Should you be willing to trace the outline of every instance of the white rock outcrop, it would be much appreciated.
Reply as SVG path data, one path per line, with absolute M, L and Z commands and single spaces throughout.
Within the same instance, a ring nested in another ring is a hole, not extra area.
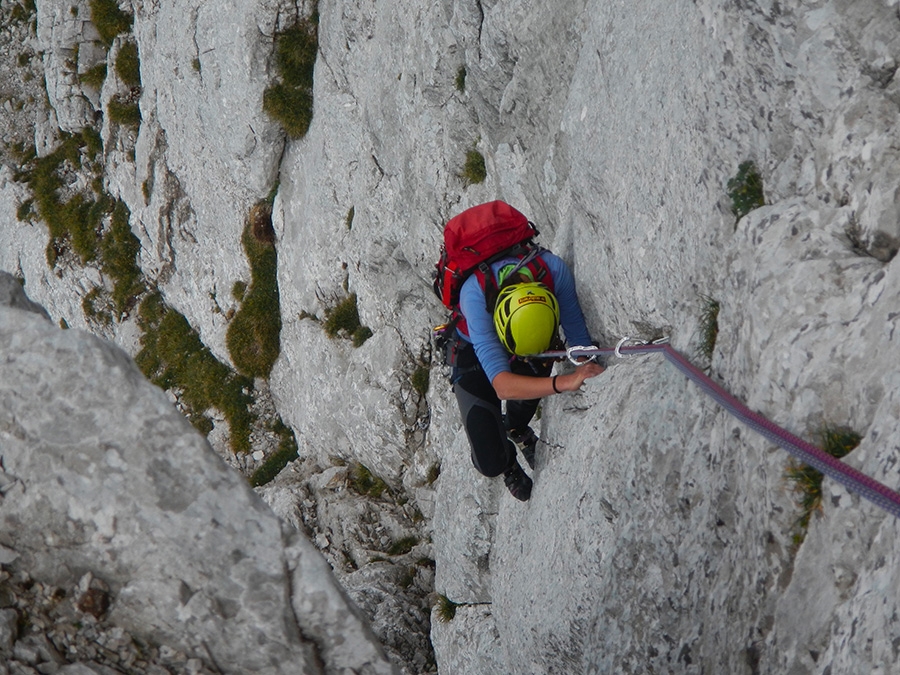
M 368 627 L 333 576 L 329 565 L 304 537 L 280 521 L 243 480 L 224 463 L 159 390 L 148 382 L 124 351 L 83 331 L 57 329 L 23 295 L 19 282 L 5 272 L 0 277 L 0 297 L 11 299 L 0 307 L 0 443 L 2 447 L 0 518 L 4 524 L 0 541 L 6 553 L 15 552 L 12 562 L 40 580 L 71 586 L 87 571 L 110 587 L 110 619 L 143 640 L 176 646 L 229 672 L 290 673 L 342 672 L 395 673 Z
M 134 138 L 105 124 L 106 187 L 129 204 L 145 271 L 223 361 L 233 282 L 249 276 L 239 239 L 248 208 L 279 182 L 274 207 L 282 316 L 281 353 L 269 383 L 280 414 L 296 433 L 302 457 L 261 493 L 283 518 L 308 531 L 371 620 L 394 661 L 409 672 L 434 670 L 390 636 L 392 626 L 422 625 L 415 606 L 409 625 L 396 618 L 384 580 L 394 572 L 378 542 L 409 534 L 412 509 L 420 509 L 415 556 L 434 559 L 434 591 L 460 605 L 452 622 L 432 621 L 436 666 L 441 673 L 672 672 L 796 673 L 891 672 L 898 667 L 897 524 L 893 517 L 826 480 L 824 500 L 801 544 L 794 540 L 799 513 L 783 473 L 789 458 L 729 417 L 657 356 L 616 362 L 581 393 L 544 401 L 533 499 L 522 505 L 472 468 L 451 394 L 428 341 L 428 329 L 445 317 L 429 286 L 445 219 L 473 204 L 501 197 L 535 220 L 546 244 L 571 264 L 590 327 L 597 338 L 667 336 L 752 408 L 808 440 L 824 426 L 849 426 L 863 437 L 846 462 L 896 489 L 900 431 L 898 348 L 900 215 L 897 207 L 900 19 L 897 0 L 730 3 L 713 0 L 629 3 L 589 1 L 320 3 L 313 122 L 304 139 L 287 142 L 261 110 L 261 94 L 273 77 L 273 33 L 311 8 L 273 0 L 134 2 L 134 33 L 141 59 L 143 123 Z M 80 298 L 99 281 L 97 271 L 46 271 L 42 226 L 11 222 L 24 190 L 6 169 L 0 175 L 0 206 L 9 226 L 0 229 L 0 267 L 16 274 L 54 320 L 80 326 Z M 70 43 L 91 30 L 52 0 L 38 1 L 39 34 L 53 110 L 36 128 L 83 118 L 77 92 L 60 76 Z M 754 160 L 763 177 L 766 205 L 735 222 L 727 186 L 744 160 Z M 360 346 L 326 336 L 320 320 L 351 293 L 372 336 Z M 367 503 L 345 489 L 348 463 L 362 462 L 402 499 Z M 718 343 L 710 363 L 697 355 L 706 296 L 720 303 Z M 470 186 L 459 174 L 472 148 L 486 158 L 487 180 Z M 108 333 L 134 351 L 135 329 L 126 322 Z M 423 365 L 431 367 L 430 387 L 423 397 L 410 378 Z

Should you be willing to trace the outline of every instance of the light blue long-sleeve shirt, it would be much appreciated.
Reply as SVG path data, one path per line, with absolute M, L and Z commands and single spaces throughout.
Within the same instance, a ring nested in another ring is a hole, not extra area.
M 501 372 L 510 372 L 511 355 L 501 343 L 496 333 L 492 315 L 486 310 L 484 293 L 474 273 L 464 283 L 460 292 L 460 309 L 468 325 L 468 337 L 461 334 L 462 338 L 472 343 L 477 357 L 490 382 Z M 568 345 L 590 345 L 591 340 L 577 296 L 573 275 L 563 260 L 547 250 L 540 255 L 547 265 L 553 280 L 554 290 L 560 309 L 560 323 L 564 331 Z M 517 258 L 508 258 L 493 263 L 491 268 L 495 278 L 503 266 L 517 262 Z

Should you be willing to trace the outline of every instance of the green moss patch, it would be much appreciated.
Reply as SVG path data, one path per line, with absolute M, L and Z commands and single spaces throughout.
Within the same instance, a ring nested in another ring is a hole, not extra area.
M 472 149 L 467 152 L 464 165 L 460 175 L 466 185 L 479 184 L 484 182 L 487 174 L 485 160 L 483 155 L 478 150 Z
M 116 0 L 90 0 L 89 4 L 91 15 L 91 20 L 107 47 L 111 45 L 115 38 L 120 34 L 132 31 L 133 15 L 121 10 Z
M 115 71 L 123 83 L 131 87 L 140 87 L 141 83 L 140 70 L 140 65 L 138 53 L 138 48 L 135 42 L 129 41 L 123 43 L 118 52 L 115 63 Z
M 112 211 L 109 229 L 105 232 L 101 242 L 101 268 L 104 274 L 113 280 L 112 300 L 119 315 L 131 309 L 139 295 L 146 290 L 142 273 L 137 261 L 140 250 L 140 243 L 131 230 L 129 222 L 130 213 L 124 202 L 116 201 Z
M 142 372 L 153 382 L 164 389 L 176 391 L 188 417 L 194 425 L 204 433 L 209 433 L 212 426 L 207 414 L 213 408 L 222 412 L 230 425 L 232 451 L 244 453 L 250 451 L 250 434 L 253 416 L 250 410 L 253 388 L 252 380 L 238 374 L 215 358 L 183 315 L 165 305 L 161 295 L 153 293 L 146 297 L 140 306 L 138 322 L 143 332 L 141 340 L 142 348 L 135 359 Z
M 356 463 L 350 466 L 349 477 L 349 486 L 356 492 L 361 495 L 375 499 L 380 499 L 385 492 L 389 492 L 389 489 L 385 481 L 372 473 L 367 467 L 360 463 Z
M 371 329 L 361 324 L 358 310 L 356 294 L 351 294 L 326 311 L 326 316 L 323 327 L 329 337 L 343 337 L 351 340 L 355 347 L 359 347 L 373 334 Z
M 93 66 L 79 75 L 79 81 L 83 84 L 87 85 L 97 90 L 100 90 L 107 76 L 107 65 L 104 61 Z
M 313 108 L 313 73 L 318 49 L 317 24 L 314 20 L 304 19 L 276 36 L 275 50 L 276 66 L 281 81 L 265 89 L 263 100 L 263 110 L 271 117 L 280 123 L 290 137 L 296 139 L 301 138 L 306 135 L 312 120 Z
M 251 283 L 243 290 L 241 304 L 229 325 L 226 336 L 226 344 L 235 367 L 245 376 L 267 378 L 280 352 L 280 333 L 282 325 L 277 277 L 277 258 L 271 221 L 271 212 L 266 204 L 258 204 L 251 212 L 250 218 L 242 236 L 242 243 L 251 268 Z
M 92 161 L 93 135 L 86 131 L 84 134 L 63 134 L 62 144 L 52 153 L 40 158 L 36 158 L 15 177 L 26 182 L 34 196 L 28 210 L 20 210 L 18 216 L 29 217 L 33 211 L 47 224 L 51 238 L 50 247 L 53 251 L 63 250 L 68 242 L 84 263 L 94 260 L 97 256 L 100 240 L 100 233 L 103 217 L 110 209 L 112 202 L 105 194 L 95 194 L 82 191 L 67 195 L 64 175 L 72 174 L 82 169 L 84 163 Z M 48 262 L 56 257 L 48 253 Z M 90 168 L 96 172 L 96 167 Z
M 134 127 L 138 127 L 141 122 L 141 115 L 138 103 L 121 96 L 115 96 L 110 99 L 107 105 L 107 112 L 111 121 L 123 126 Z
M 278 418 L 272 427 L 280 437 L 279 449 L 268 457 L 263 463 L 249 478 L 250 484 L 255 487 L 263 485 L 274 479 L 286 465 L 298 457 L 298 449 L 295 436 L 292 430 L 288 427 Z

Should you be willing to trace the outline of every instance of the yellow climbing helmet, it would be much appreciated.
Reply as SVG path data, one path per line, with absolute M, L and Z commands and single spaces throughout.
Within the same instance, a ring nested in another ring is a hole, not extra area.
M 537 282 L 512 284 L 501 289 L 495 307 L 493 318 L 496 331 L 501 342 L 507 350 L 518 356 L 527 356 L 537 354 L 547 350 L 556 334 L 559 322 L 559 308 L 556 296 L 544 285 Z

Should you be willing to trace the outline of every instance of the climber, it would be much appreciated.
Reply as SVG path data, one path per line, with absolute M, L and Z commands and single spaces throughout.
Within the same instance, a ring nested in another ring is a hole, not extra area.
M 538 438 L 529 425 L 543 396 L 579 390 L 585 380 L 601 374 L 605 368 L 593 362 L 580 365 L 571 372 L 550 377 L 553 362 L 526 358 L 559 344 L 558 327 L 562 325 L 568 344 L 589 345 L 591 341 L 577 297 L 573 275 L 561 258 L 542 248 L 532 248 L 528 254 L 500 258 L 489 263 L 491 279 L 484 274 L 469 276 L 460 288 L 458 309 L 465 329 L 456 331 L 458 338 L 452 361 L 451 380 L 471 448 L 473 463 L 477 470 L 489 478 L 503 475 L 505 485 L 516 499 L 527 501 L 531 496 L 532 480 L 522 469 L 516 457 L 517 448 L 533 470 L 535 465 L 535 451 Z M 501 400 L 506 400 L 506 415 L 501 412 Z M 494 305 L 493 316 L 487 310 Z M 491 295 L 498 299 L 490 304 Z

